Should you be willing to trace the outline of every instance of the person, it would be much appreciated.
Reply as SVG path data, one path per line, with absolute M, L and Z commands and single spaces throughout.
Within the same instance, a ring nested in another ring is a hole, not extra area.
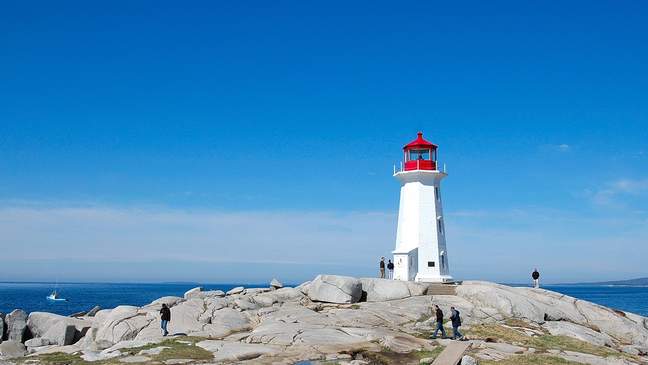
M 380 278 L 383 279 L 385 278 L 385 266 L 384 257 L 381 257 L 381 260 L 379 264 L 380 274 Z
M 393 279 L 394 264 L 392 263 L 391 259 L 389 260 L 388 261 L 387 267 L 388 271 L 388 277 L 389 279 Z
M 163 303 L 160 311 L 161 319 L 161 327 L 163 335 L 163 336 L 167 336 L 168 334 L 167 326 L 171 319 L 171 312 L 167 304 Z
M 459 328 L 461 324 L 460 312 L 453 307 L 451 307 L 451 315 L 450 319 L 452 324 L 453 332 L 453 339 L 459 339 L 461 340 L 465 337 L 460 333 Z
M 537 269 L 537 268 L 533 270 L 532 277 L 534 285 L 534 288 L 539 288 L 539 279 L 540 275 Z
M 444 316 L 442 311 L 439 307 L 438 305 L 435 305 L 436 327 L 436 328 L 432 336 L 432 339 L 436 339 L 437 337 L 438 332 L 441 331 L 442 337 L 442 338 L 446 338 L 447 336 L 445 330 L 443 326 L 443 316 Z

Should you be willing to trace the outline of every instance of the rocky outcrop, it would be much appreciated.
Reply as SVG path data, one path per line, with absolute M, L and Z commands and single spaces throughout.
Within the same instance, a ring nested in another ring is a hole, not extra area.
M 362 286 L 362 290 L 366 296 L 366 301 L 371 302 L 386 301 L 407 298 L 413 296 L 419 296 L 425 294 L 426 288 L 425 286 L 418 283 L 395 280 L 372 278 L 361 278 L 360 281 Z
M 308 297 L 313 301 L 332 303 L 356 303 L 362 298 L 362 283 L 358 279 L 346 276 L 326 275 L 318 275 L 308 286 Z
M 27 352 L 25 345 L 18 341 L 11 340 L 7 340 L 0 343 L 0 359 L 8 359 L 20 357 L 25 356 Z
M 616 341 L 610 336 L 604 333 L 598 332 L 588 327 L 569 322 L 561 321 L 551 321 L 543 324 L 542 327 L 546 329 L 551 335 L 560 336 L 566 336 L 599 346 L 606 346 L 611 347 L 616 345 Z
M 94 317 L 71 318 L 42 313 L 32 313 L 28 320 L 28 332 L 36 337 L 26 342 L 30 355 L 56 352 L 77 353 L 82 350 L 84 360 L 95 361 L 115 358 L 114 362 L 148 361 L 170 365 L 187 363 L 192 359 L 155 360 L 168 343 L 152 347 L 147 345 L 165 340 L 160 331 L 159 311 L 163 302 L 171 307 L 170 340 L 188 344 L 195 350 L 212 352 L 214 363 L 291 364 L 304 360 L 362 363 L 362 353 L 385 351 L 419 362 L 411 352 L 421 350 L 431 351 L 437 346 L 447 345 L 447 340 L 430 341 L 426 338 L 434 328 L 432 305 L 437 304 L 447 313 L 452 305 L 460 311 L 469 337 L 472 329 L 493 327 L 510 334 L 497 339 L 497 332 L 472 341 L 472 350 L 464 360 L 468 364 L 483 360 L 498 361 L 536 353 L 589 364 L 632 364 L 647 363 L 644 339 L 648 338 L 647 318 L 628 313 L 623 313 L 555 293 L 537 289 L 515 288 L 484 282 L 466 282 L 456 287 L 456 295 L 425 295 L 426 286 L 383 279 L 358 279 L 342 276 L 322 275 L 296 288 L 239 288 L 228 294 L 198 290 L 188 291 L 184 297 L 164 297 L 142 307 L 122 306 L 109 310 L 99 310 Z M 81 340 L 69 346 L 65 334 L 65 328 L 73 328 L 76 334 L 86 332 Z M 14 342 L 6 346 L 18 355 L 25 350 Z M 205 341 L 184 338 L 180 335 L 210 337 Z M 569 343 L 581 344 L 582 353 L 568 347 Z M 572 340 L 553 347 L 553 341 Z M 128 349 L 143 346 L 147 348 L 134 351 Z M 533 363 L 543 363 L 541 358 L 536 358 Z
M 24 342 L 27 338 L 27 320 L 28 316 L 27 313 L 20 309 L 17 309 L 6 315 L 5 320 L 7 333 L 6 338 L 11 341 Z
M 473 313 L 479 315 L 474 311 L 481 311 L 490 315 L 494 318 L 518 318 L 540 323 L 547 321 L 565 321 L 596 329 L 616 338 L 621 341 L 639 345 L 648 343 L 648 326 L 645 326 L 645 318 L 638 316 L 621 315 L 613 310 L 605 307 L 546 290 L 526 288 L 517 288 L 485 282 L 465 282 L 456 288 L 457 296 L 465 299 L 473 305 Z
M 242 293 L 245 289 L 244 287 L 240 286 L 238 287 L 232 288 L 231 290 L 227 291 L 226 295 L 234 295 Z
M 4 340 L 5 336 L 5 314 L 1 312 L 0 313 L 0 343 Z
M 157 319 L 154 315 L 137 307 L 129 306 L 119 306 L 114 309 L 105 311 L 99 311 L 95 317 L 95 325 L 96 329 L 94 341 L 103 341 L 114 344 L 119 342 L 134 339 L 142 329 L 146 328 L 150 324 Z
M 275 278 L 273 278 L 270 283 L 270 287 L 276 289 L 282 288 L 283 286 L 283 285 L 280 281 Z
M 92 325 L 92 321 L 62 316 L 44 312 L 33 312 L 28 316 L 27 325 L 32 336 L 36 338 L 42 338 L 47 340 L 51 344 L 59 345 L 63 346 L 72 344 L 79 340 Z
M 203 291 L 201 287 L 191 289 L 184 294 L 184 299 L 201 298 L 208 298 L 223 297 L 226 295 L 224 291 L 218 290 Z

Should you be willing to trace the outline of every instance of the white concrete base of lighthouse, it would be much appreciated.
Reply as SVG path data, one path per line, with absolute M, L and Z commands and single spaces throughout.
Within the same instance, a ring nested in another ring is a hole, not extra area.
M 393 252 L 394 258 L 394 279 L 397 280 L 421 282 L 434 283 L 443 283 L 454 282 L 454 279 L 449 275 L 425 275 L 425 272 L 419 272 L 418 266 L 419 262 L 418 247 L 408 252 L 399 252 L 395 251 Z

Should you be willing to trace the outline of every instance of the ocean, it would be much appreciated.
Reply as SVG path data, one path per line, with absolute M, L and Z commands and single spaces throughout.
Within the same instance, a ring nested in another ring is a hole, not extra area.
M 239 285 L 247 287 L 267 287 L 269 284 L 203 284 L 181 283 L 145 284 L 101 283 L 65 283 L 61 284 L 47 283 L 0 283 L 0 312 L 7 313 L 19 307 L 27 312 L 43 311 L 65 315 L 89 310 L 96 305 L 106 308 L 113 308 L 119 305 L 127 305 L 142 306 L 162 296 L 182 296 L 187 290 L 200 285 L 206 290 L 221 290 L 226 291 Z M 549 285 L 543 288 L 613 308 L 642 315 L 648 317 L 648 287 L 597 286 Z M 69 300 L 65 302 L 53 302 L 46 300 L 46 296 L 57 286 L 61 297 Z

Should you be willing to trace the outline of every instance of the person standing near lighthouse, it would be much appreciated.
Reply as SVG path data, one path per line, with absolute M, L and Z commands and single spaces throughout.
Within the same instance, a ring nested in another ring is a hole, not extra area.
M 537 268 L 533 270 L 532 276 L 534 288 L 539 288 L 539 279 L 540 275 L 537 269 Z

